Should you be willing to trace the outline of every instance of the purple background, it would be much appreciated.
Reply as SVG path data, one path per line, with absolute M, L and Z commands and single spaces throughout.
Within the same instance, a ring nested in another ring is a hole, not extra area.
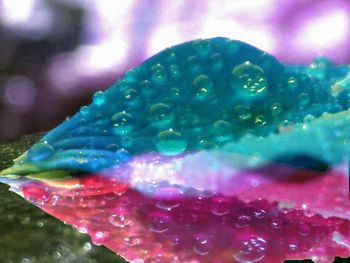
M 213 1 L 179 0 L 175 1 L 165 0 L 124 1 L 106 0 L 50 0 L 0 0 L 0 139 L 11 139 L 23 134 L 49 130 L 79 109 L 81 105 L 89 103 L 91 95 L 95 90 L 106 88 L 127 70 L 166 47 L 192 39 L 222 36 L 245 41 L 262 49 L 276 56 L 285 63 L 310 63 L 315 56 L 324 55 L 339 63 L 350 63 L 350 1 L 346 0 L 231 0 Z

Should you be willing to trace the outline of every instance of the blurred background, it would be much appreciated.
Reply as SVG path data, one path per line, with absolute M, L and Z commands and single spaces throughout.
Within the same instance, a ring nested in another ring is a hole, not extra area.
M 89 103 L 92 93 L 96 90 L 106 88 L 115 81 L 127 70 L 168 46 L 197 38 L 205 38 L 223 36 L 244 41 L 256 46 L 276 56 L 285 63 L 310 63 L 317 55 L 324 55 L 339 63 L 350 63 L 350 0 L 222 0 L 216 1 L 176 0 L 122 0 L 0 0 L 0 140 L 13 139 L 20 135 L 49 130 L 78 110 L 80 106 Z

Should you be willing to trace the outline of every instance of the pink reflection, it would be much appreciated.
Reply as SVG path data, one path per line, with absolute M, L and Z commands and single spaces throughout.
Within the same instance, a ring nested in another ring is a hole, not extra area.
M 342 170 L 333 170 L 321 175 L 313 176 L 307 181 L 277 180 L 256 171 L 254 178 L 242 170 L 222 167 L 215 173 L 215 160 L 213 166 L 202 163 L 210 173 L 205 175 L 202 170 L 192 169 L 192 174 L 187 174 L 175 167 L 186 166 L 182 157 L 174 160 L 167 159 L 155 161 L 154 156 L 145 156 L 135 159 L 130 165 L 104 174 L 96 174 L 77 179 L 45 182 L 32 181 L 22 182 L 20 194 L 50 214 L 74 226 L 84 233 L 88 233 L 95 244 L 103 244 L 132 262 L 150 262 L 156 260 L 164 262 L 281 262 L 285 259 L 300 259 L 311 258 L 320 262 L 331 262 L 335 256 L 347 256 L 350 251 L 349 241 L 350 231 L 347 179 Z M 280 165 L 279 171 L 274 166 L 269 171 L 276 176 L 277 171 L 293 176 L 301 172 L 305 175 L 311 172 Z M 259 183 L 252 184 L 250 178 Z M 217 187 L 212 189 L 214 183 Z

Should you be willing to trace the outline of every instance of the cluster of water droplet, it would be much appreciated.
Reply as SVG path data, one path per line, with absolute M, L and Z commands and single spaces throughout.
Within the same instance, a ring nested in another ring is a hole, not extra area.
M 193 188 L 183 189 L 176 186 L 157 186 L 151 195 L 145 195 L 120 183 L 114 178 L 95 176 L 80 179 L 81 187 L 68 189 L 49 186 L 44 183 L 31 183 L 23 188 L 24 196 L 35 202 L 48 212 L 77 227 L 80 232 L 89 234 L 95 244 L 103 244 L 113 249 L 128 259 L 138 259 L 147 262 L 163 262 L 177 258 L 178 262 L 196 260 L 207 262 L 217 259 L 221 262 L 278 262 L 284 259 L 286 255 L 297 255 L 319 245 L 322 240 L 332 240 L 334 235 L 333 230 L 327 226 L 336 224 L 336 228 L 343 236 L 347 230 L 341 226 L 344 220 L 337 218 L 326 219 L 318 215 L 307 215 L 301 210 L 293 209 L 289 206 L 260 200 L 248 203 L 242 201 L 235 197 L 200 191 Z M 73 207 L 76 214 L 70 212 Z
M 96 92 L 91 105 L 82 107 L 79 113 L 45 136 L 43 140 L 29 151 L 28 156 L 29 160 L 38 163 L 64 150 L 71 157 L 64 168 L 95 171 L 110 165 L 124 162 L 116 152 L 120 150 L 131 155 L 144 152 L 155 151 L 162 155 L 176 156 L 186 151 L 193 151 L 216 148 L 228 142 L 238 140 L 242 135 L 249 134 L 260 136 L 266 136 L 271 133 L 282 133 L 291 130 L 296 123 L 308 123 L 325 112 L 335 112 L 347 109 L 349 101 L 342 91 L 331 92 L 330 86 L 343 87 L 345 82 L 338 83 L 348 72 L 348 68 L 340 68 L 337 76 L 333 76 L 332 66 L 323 60 L 317 60 L 309 67 L 296 67 L 283 65 L 270 55 L 244 43 L 223 38 L 216 38 L 207 40 L 197 40 L 166 49 L 125 74 L 123 78 L 104 92 L 100 91 Z M 80 151 L 67 151 L 72 149 L 80 149 Z M 59 164 L 53 163 L 51 167 Z

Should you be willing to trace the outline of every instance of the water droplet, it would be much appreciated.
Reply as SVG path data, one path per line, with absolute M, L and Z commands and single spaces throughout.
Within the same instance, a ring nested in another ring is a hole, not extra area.
M 81 106 L 80 113 L 84 116 L 86 116 L 87 115 L 89 110 L 88 107 L 89 106 L 83 106 L 82 108 Z
M 60 259 L 61 257 L 61 255 L 59 251 L 55 251 L 53 254 L 53 257 L 56 259 Z
M 95 245 L 99 245 L 103 244 L 104 240 L 107 238 L 107 234 L 101 231 L 96 231 L 94 235 L 92 235 L 92 241 L 93 241 Z
M 266 124 L 267 123 L 266 119 L 264 115 L 259 115 L 255 117 L 255 119 L 254 123 L 257 125 L 261 126 Z
M 223 68 L 224 63 L 223 62 L 222 56 L 220 54 L 216 53 L 214 53 L 210 58 L 212 69 L 215 71 L 217 71 Z
M 150 98 L 155 92 L 155 90 L 152 85 L 148 80 L 143 80 L 145 81 L 140 82 L 140 91 L 142 95 L 146 98 Z
M 124 244 L 131 247 L 136 246 L 140 244 L 141 244 L 141 239 L 137 237 L 125 237 L 124 240 Z
M 22 263 L 31 263 L 31 260 L 30 259 L 26 257 L 27 258 L 23 258 L 21 262 Z
M 210 41 L 206 40 L 198 40 L 193 42 L 193 46 L 198 55 L 202 57 L 208 56 L 211 52 L 212 51 L 212 47 Z
M 198 57 L 194 56 L 189 56 L 187 60 L 188 60 L 189 68 L 191 71 L 195 73 L 199 71 L 200 69 L 200 61 Z
M 164 215 L 155 215 L 157 216 L 153 216 L 150 218 L 150 222 L 149 229 L 153 232 L 158 233 L 162 233 L 168 230 L 169 228 L 170 222 L 169 224 L 170 218 Z
M 28 152 L 28 160 L 32 162 L 37 162 L 42 161 L 48 158 L 53 155 L 54 151 L 54 148 L 49 144 L 45 141 L 46 142 L 40 142 L 31 147 Z
M 177 201 L 173 200 L 161 200 L 163 201 L 159 201 L 156 203 L 156 207 L 157 207 L 164 210 L 170 211 L 174 208 L 178 207 L 181 204 Z
M 202 256 L 208 255 L 212 247 L 210 243 L 211 243 L 206 236 L 207 235 L 199 234 L 201 235 L 197 235 L 194 239 L 193 251 L 199 255 Z
M 300 224 L 299 227 L 299 234 L 303 236 L 306 236 L 310 234 L 310 227 L 308 225 L 304 224 Z
M 212 86 L 213 84 L 209 77 L 205 75 L 200 75 L 194 79 L 193 84 L 195 95 L 198 97 L 196 98 L 202 99 L 206 98 L 211 92 Z
M 306 105 L 309 103 L 310 99 L 307 93 L 300 93 L 298 97 L 299 105 L 305 106 Z
M 279 218 L 275 217 L 272 217 L 271 220 L 271 226 L 276 229 L 280 228 L 282 223 L 282 222 Z
M 313 115 L 309 114 L 305 116 L 303 120 L 305 123 L 308 123 L 316 119 L 315 118 Z
M 253 263 L 261 261 L 264 257 L 267 249 L 268 247 L 266 240 L 265 240 L 261 237 L 251 237 L 243 241 L 239 248 L 239 252 L 235 254 L 234 255 L 234 260 L 235 258 L 238 262 L 245 263 Z
M 80 226 L 79 228 L 78 226 L 78 231 L 83 234 L 89 233 L 88 232 L 88 231 L 86 227 L 84 226 Z
M 157 138 L 158 136 L 158 140 L 156 143 L 157 150 L 162 154 L 165 155 L 169 155 L 174 156 L 172 155 L 177 155 L 186 150 L 187 144 L 186 140 L 183 138 L 182 134 L 171 129 L 170 129 L 158 133 Z
M 83 250 L 87 252 L 91 251 L 92 247 L 91 243 L 90 242 L 86 242 L 83 247 Z
M 121 143 L 122 147 L 128 148 L 132 146 L 133 142 L 133 139 L 132 138 L 128 136 L 124 136 L 123 138 L 122 136 Z
M 125 80 L 129 83 L 133 83 L 137 81 L 137 69 L 132 69 L 130 70 L 126 73 L 124 79 L 125 77 Z
M 198 148 L 204 150 L 212 149 L 217 147 L 218 146 L 214 143 L 208 140 L 200 140 L 198 144 Z
M 93 103 L 98 106 L 100 106 L 104 104 L 105 102 L 105 96 L 104 92 L 100 91 L 97 91 L 93 96 Z
M 264 75 L 264 71 L 258 66 L 251 63 L 248 61 L 239 65 L 238 65 L 233 69 L 232 73 L 234 77 L 231 84 L 235 91 L 236 91 L 241 95 L 251 97 L 260 96 L 266 93 L 268 85 L 268 83 Z
M 298 246 L 296 243 L 290 243 L 289 245 L 289 249 L 293 251 L 297 250 Z
M 164 66 L 158 63 L 159 64 L 153 65 L 151 69 L 152 73 L 152 79 L 155 83 L 159 84 L 164 82 L 166 79 L 166 72 Z
M 259 210 L 254 211 L 254 216 L 259 219 L 260 219 L 264 218 L 267 212 L 263 209 L 259 209 Z
M 239 105 L 235 107 L 235 112 L 240 120 L 243 121 L 245 121 L 251 118 L 252 117 L 252 113 L 251 113 L 249 108 L 242 105 Z
M 132 123 L 132 116 L 128 113 L 124 111 L 117 113 L 112 117 L 113 126 L 113 130 L 115 134 L 119 135 L 123 135 L 127 134 L 131 132 L 133 128 Z
M 172 114 L 171 113 L 171 109 L 167 104 L 163 103 L 158 103 L 153 105 L 152 105 L 149 110 L 150 117 L 151 123 L 152 126 L 160 129 L 169 127 L 174 119 L 174 115 Z
M 232 138 L 233 134 L 232 127 L 229 123 L 223 120 L 219 120 L 215 122 L 212 127 L 212 132 L 215 137 L 215 141 L 217 141 L 221 142 L 226 141 Z
M 287 82 L 289 87 L 292 89 L 293 89 L 297 88 L 298 84 L 298 80 L 294 77 L 290 77 Z
M 131 157 L 129 152 L 127 151 L 123 148 L 121 149 L 116 152 L 117 158 L 120 162 L 125 162 L 129 161 Z
M 235 223 L 235 227 L 240 228 L 245 227 L 249 225 L 251 221 L 251 217 L 246 215 L 242 215 L 238 217 Z
M 176 65 L 171 65 L 170 68 L 170 74 L 172 78 L 177 79 L 181 76 L 181 73 L 179 67 Z
M 124 96 L 125 100 L 130 101 L 134 100 L 137 96 L 137 91 L 134 89 L 129 89 L 125 91 Z
M 132 221 L 128 219 L 126 215 L 118 214 L 112 214 L 112 215 L 108 217 L 108 221 L 113 225 L 119 228 L 124 228 L 131 225 Z
M 219 198 L 217 201 L 216 199 L 212 206 L 212 208 L 211 210 L 214 215 L 221 216 L 228 214 L 230 210 L 230 206 L 228 202 L 227 202 L 223 199 Z
M 282 110 L 282 108 L 280 104 L 278 103 L 273 103 L 271 109 L 272 115 L 277 116 L 281 114 Z

